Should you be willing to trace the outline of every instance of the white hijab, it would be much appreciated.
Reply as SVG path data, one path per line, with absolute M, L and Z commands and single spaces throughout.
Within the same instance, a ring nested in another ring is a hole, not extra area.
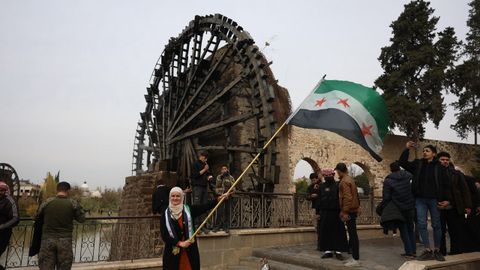
M 184 206 L 184 193 L 182 189 L 178 187 L 175 187 L 171 189 L 169 195 L 169 206 L 168 206 L 171 212 L 173 217 L 177 220 L 182 216 L 182 214 Z M 180 193 L 181 197 L 181 203 L 177 205 L 173 205 L 170 198 L 171 198 L 172 193 Z

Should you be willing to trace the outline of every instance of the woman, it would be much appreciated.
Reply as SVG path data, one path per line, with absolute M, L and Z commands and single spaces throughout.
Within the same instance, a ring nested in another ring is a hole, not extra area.
M 212 200 L 206 204 L 188 206 L 184 204 L 184 192 L 178 187 L 173 187 L 169 194 L 169 206 L 165 211 L 161 218 L 161 234 L 162 238 L 165 243 L 165 247 L 163 257 L 163 269 L 168 270 L 200 270 L 200 260 L 198 248 L 195 237 L 193 242 L 188 241 L 195 231 L 193 219 L 212 208 L 216 205 L 216 201 Z M 226 194 L 218 198 L 219 201 Z

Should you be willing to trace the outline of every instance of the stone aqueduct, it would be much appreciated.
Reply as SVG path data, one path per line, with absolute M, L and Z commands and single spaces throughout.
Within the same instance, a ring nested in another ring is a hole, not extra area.
M 286 180 L 281 188 L 286 191 L 292 191 L 292 181 L 295 168 L 298 162 L 302 159 L 306 161 L 315 169 L 329 167 L 333 168 L 337 162 L 344 162 L 348 164 L 354 163 L 360 166 L 365 172 L 370 181 L 370 185 L 377 187 L 374 191 L 376 196 L 381 196 L 382 181 L 389 172 L 389 164 L 399 158 L 400 154 L 404 149 L 405 143 L 410 139 L 404 136 L 392 135 L 387 135 L 381 155 L 384 160 L 378 162 L 369 155 L 369 153 L 359 146 L 331 132 L 319 130 L 311 130 L 294 127 L 291 127 L 289 131 L 288 146 L 288 160 L 285 165 L 288 169 L 282 179 Z M 475 146 L 467 144 L 449 142 L 432 140 L 423 140 L 420 145 L 433 144 L 441 151 L 446 151 L 451 153 L 453 163 L 465 172 L 470 172 L 472 168 L 479 165 L 475 160 Z M 413 150 L 410 155 L 411 160 L 414 158 Z

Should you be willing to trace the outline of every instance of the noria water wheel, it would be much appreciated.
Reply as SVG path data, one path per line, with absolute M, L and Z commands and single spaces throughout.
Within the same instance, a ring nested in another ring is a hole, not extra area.
M 18 175 L 14 168 L 10 165 L 6 163 L 0 163 L 0 181 L 4 182 L 9 186 L 11 193 L 11 195 L 17 199 L 17 201 L 20 193 L 20 184 Z
M 154 159 L 158 160 L 165 170 L 176 171 L 181 179 L 187 179 L 191 172 L 191 166 L 200 150 L 209 152 L 209 164 L 214 174 L 218 173 L 221 165 L 228 164 L 235 177 L 241 172 L 274 133 L 288 115 L 290 108 L 288 93 L 277 85 L 267 62 L 249 34 L 234 21 L 220 14 L 204 16 L 196 16 L 178 36 L 170 39 L 154 68 L 145 97 L 146 107 L 138 124 L 133 155 L 133 172 L 140 175 L 145 172 Z M 274 142 L 264 153 L 249 173 L 247 179 L 247 186 L 254 186 L 258 190 L 273 190 L 273 184 L 278 182 L 280 168 L 277 163 L 278 148 Z

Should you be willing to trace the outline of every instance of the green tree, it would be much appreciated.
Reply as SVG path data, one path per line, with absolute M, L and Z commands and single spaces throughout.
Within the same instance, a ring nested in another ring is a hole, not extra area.
M 309 180 L 304 176 L 300 178 L 294 180 L 296 189 L 296 193 L 306 193 L 309 184 Z
M 390 128 L 396 128 L 417 140 L 423 137 L 425 131 L 423 126 L 429 119 L 437 126 L 444 116 L 445 107 L 443 103 L 442 90 L 449 88 L 451 83 L 447 72 L 452 69 L 456 56 L 459 44 L 456 38 L 453 28 L 449 27 L 438 33 L 435 32 L 439 17 L 433 16 L 434 10 L 430 7 L 430 3 L 422 0 L 417 0 L 404 5 L 404 10 L 397 19 L 390 25 L 393 35 L 390 39 L 391 44 L 382 48 L 379 60 L 384 72 L 375 82 L 376 86 L 383 90 L 383 96 L 390 112 Z
M 51 197 L 56 196 L 56 184 L 55 180 L 53 176 L 50 172 L 48 172 L 43 184 L 42 183 L 41 194 L 41 200 L 42 202 Z
M 474 0 L 469 4 L 471 8 L 469 12 L 469 18 L 466 25 L 470 28 L 466 38 L 466 43 L 463 48 L 463 53 L 464 59 L 463 63 L 457 66 L 454 72 L 452 72 L 455 86 L 451 91 L 458 96 L 458 101 L 451 104 L 460 111 L 454 115 L 457 117 L 457 122 L 451 126 L 461 138 L 465 139 L 468 135 L 468 133 L 473 132 L 475 145 L 478 145 L 477 137 L 480 125 L 480 0 Z
M 364 195 L 369 195 L 370 193 L 371 188 L 369 182 L 369 180 L 365 173 L 362 173 L 362 174 L 355 176 L 354 179 L 357 186 L 362 188 L 364 192 Z
M 116 189 L 105 189 L 100 200 L 100 208 L 107 211 L 111 210 L 114 211 L 118 211 L 120 205 L 122 190 L 120 189 L 114 190 Z

